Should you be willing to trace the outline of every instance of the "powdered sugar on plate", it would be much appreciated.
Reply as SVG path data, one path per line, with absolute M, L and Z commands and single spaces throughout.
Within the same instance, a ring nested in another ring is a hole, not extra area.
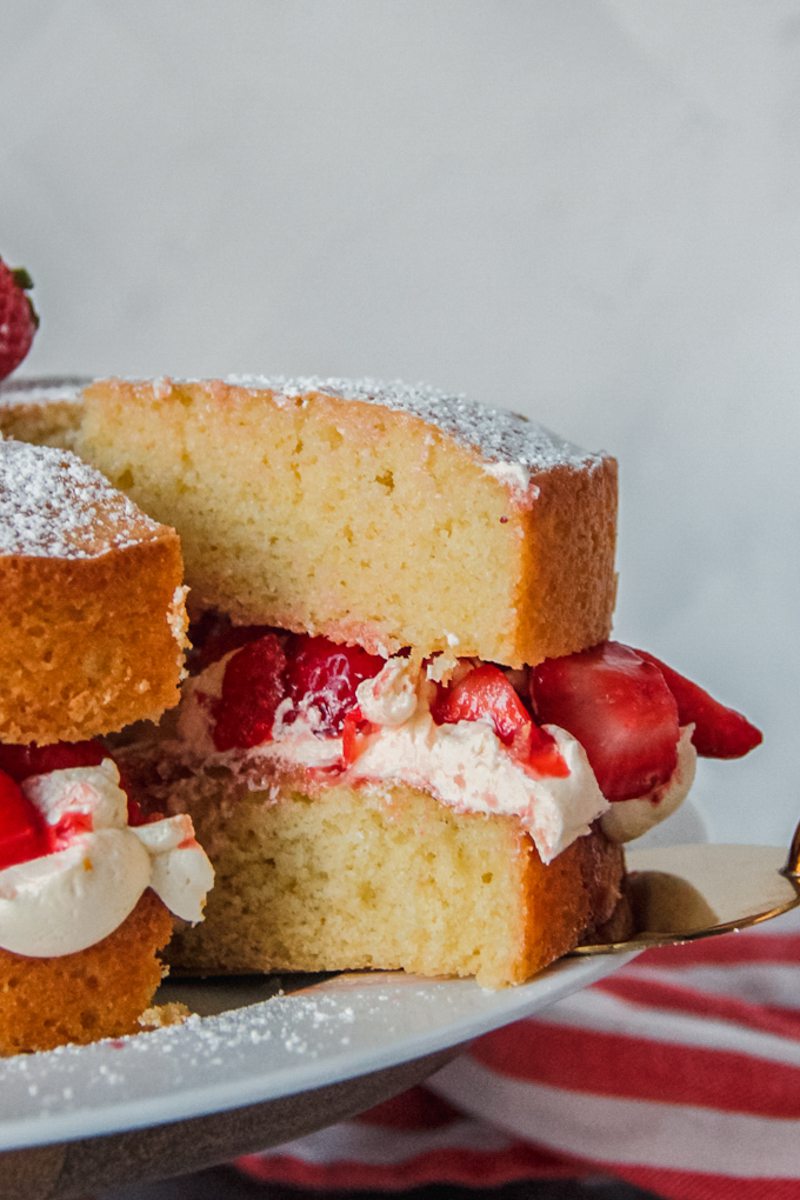
M 163 527 L 145 515 L 126 497 L 116 491 L 100 473 L 69 452 L 8 440 L 0 442 L 0 554 L 74 559 L 96 557 L 115 549 L 122 549 L 158 535 Z

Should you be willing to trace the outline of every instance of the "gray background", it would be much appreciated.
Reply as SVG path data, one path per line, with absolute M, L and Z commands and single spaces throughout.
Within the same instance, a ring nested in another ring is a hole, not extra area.
M 648 647 L 748 712 L 766 730 L 766 746 L 739 764 L 704 763 L 695 795 L 714 837 L 785 840 L 797 816 L 798 537 L 800 522 L 795 464 L 800 438 L 797 398 L 800 363 L 800 3 L 783 0 L 317 0 L 141 0 L 130 6 L 60 0 L 0 1 L 0 254 L 31 269 L 44 322 L 24 371 L 200 375 L 238 372 L 335 373 L 423 379 L 527 412 L 586 446 L 614 451 L 621 463 L 619 639 Z

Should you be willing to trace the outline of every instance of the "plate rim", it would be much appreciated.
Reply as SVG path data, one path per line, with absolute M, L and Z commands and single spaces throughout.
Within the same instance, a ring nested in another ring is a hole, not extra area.
M 565 957 L 527 983 L 488 994 L 471 980 L 438 980 L 381 971 L 368 976 L 370 987 L 393 977 L 428 987 L 456 985 L 498 999 L 488 1010 L 463 1015 L 431 1031 L 403 1035 L 377 1046 L 371 1044 L 358 1050 L 275 1069 L 263 1062 L 243 1079 L 221 1080 L 196 1087 L 190 1081 L 164 1095 L 112 1101 L 99 1096 L 96 1104 L 65 1111 L 0 1120 L 0 1153 L 119 1134 L 199 1118 L 287 1098 L 369 1074 L 468 1043 L 495 1029 L 532 1015 L 610 974 L 637 955 L 633 952 L 585 960 Z M 159 1054 L 159 1040 L 164 1034 L 180 1043 L 182 1033 L 188 1042 L 194 1024 L 149 1032 L 145 1051 L 139 1034 L 123 1039 L 106 1039 L 81 1047 L 69 1047 L 69 1052 L 90 1058 L 112 1052 L 117 1055 L 137 1041 L 136 1055 Z M 282 996 L 274 996 L 235 1011 L 257 1017 L 264 1007 L 280 1001 L 290 1009 L 293 999 L 313 994 L 313 987 Z M 34 1064 L 33 1076 L 63 1050 L 56 1050 L 7 1060 Z M 230 1014 L 226 1012 L 198 1019 L 211 1028 Z M 342 997 L 352 997 L 352 993 L 342 991 Z M 361 973 L 345 973 L 351 979 Z

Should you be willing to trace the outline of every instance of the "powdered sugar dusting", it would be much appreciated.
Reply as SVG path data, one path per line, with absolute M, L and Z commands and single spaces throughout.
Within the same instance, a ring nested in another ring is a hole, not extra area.
M 461 395 L 449 394 L 425 384 L 411 385 L 399 381 L 383 382 L 370 379 L 352 380 L 337 378 L 274 378 L 244 375 L 229 377 L 225 382 L 255 390 L 268 390 L 287 399 L 294 399 L 315 392 L 326 395 L 374 404 L 409 413 L 431 424 L 480 456 L 493 476 L 514 492 L 526 492 L 533 476 L 557 467 L 584 468 L 599 465 L 603 455 L 587 452 L 526 417 L 504 409 L 490 407 Z
M 67 451 L 7 440 L 0 442 L 0 554 L 38 557 L 89 558 L 149 540 L 163 528 L 144 514 L 127 498 L 113 488 L 101 474 Z

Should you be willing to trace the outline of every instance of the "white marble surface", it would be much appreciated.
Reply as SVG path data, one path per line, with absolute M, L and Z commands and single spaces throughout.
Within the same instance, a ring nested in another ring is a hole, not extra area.
M 96 1 L 31 0 L 0 6 L 0 254 L 31 267 L 44 322 L 26 370 L 133 373 L 316 372 L 422 378 L 527 410 L 582 444 L 614 450 L 623 469 L 618 637 L 652 649 L 744 708 L 766 730 L 766 746 L 741 764 L 705 764 L 696 793 L 715 837 L 784 840 L 800 812 L 796 780 L 800 507 L 796 479 L 800 353 L 800 3 L 795 0 L 435 0 L 178 0 L 113 6 Z

